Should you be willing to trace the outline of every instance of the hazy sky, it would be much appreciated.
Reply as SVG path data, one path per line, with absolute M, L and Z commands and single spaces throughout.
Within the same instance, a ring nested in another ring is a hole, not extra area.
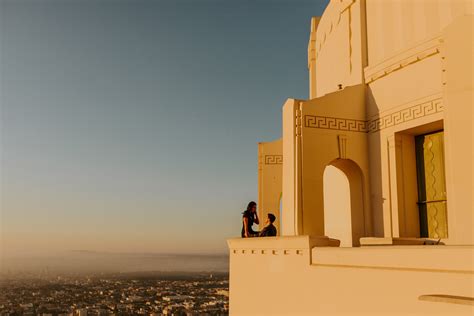
M 320 16 L 327 2 L 323 0 L 116 0 L 0 0 L 1 204 L 2 256 L 83 249 L 97 251 L 130 252 L 226 252 L 226 238 L 240 235 L 241 213 L 248 201 L 257 199 L 257 142 L 274 140 L 281 136 L 281 107 L 287 97 L 308 98 L 307 49 L 311 16 Z

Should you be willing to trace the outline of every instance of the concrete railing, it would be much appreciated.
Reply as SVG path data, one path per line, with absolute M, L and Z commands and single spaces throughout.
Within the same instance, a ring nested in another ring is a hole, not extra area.
M 474 271 L 474 246 L 445 246 L 441 245 L 401 246 L 328 247 L 333 241 L 327 237 L 295 236 L 291 237 L 239 238 L 227 240 L 230 251 L 230 315 L 384 315 L 388 313 L 392 315 L 472 315 Z
M 280 254 L 296 254 L 301 255 L 304 251 L 309 251 L 314 247 L 338 247 L 341 241 L 324 236 L 319 237 L 303 236 L 281 236 L 279 237 L 242 238 L 236 238 L 227 240 L 228 245 L 231 254 L 271 254 L 275 255 Z

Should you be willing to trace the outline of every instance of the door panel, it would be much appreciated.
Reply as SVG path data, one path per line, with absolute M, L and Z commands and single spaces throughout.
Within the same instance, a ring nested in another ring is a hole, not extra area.
M 418 184 L 419 192 L 420 226 L 421 225 L 420 229 L 422 237 L 439 238 L 448 238 L 447 213 L 447 207 L 444 160 L 444 132 L 436 132 L 436 133 L 418 136 L 416 140 L 417 150 Z

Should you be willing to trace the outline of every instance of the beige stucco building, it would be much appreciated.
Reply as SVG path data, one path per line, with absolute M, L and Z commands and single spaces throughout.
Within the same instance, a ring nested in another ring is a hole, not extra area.
M 312 19 L 308 46 L 309 100 L 287 100 L 282 109 L 283 138 L 277 141 L 259 144 L 259 210 L 261 219 L 269 212 L 276 214 L 279 237 L 230 239 L 230 313 L 236 315 L 474 315 L 474 185 L 473 129 L 474 17 L 473 0 L 332 0 L 321 17 Z

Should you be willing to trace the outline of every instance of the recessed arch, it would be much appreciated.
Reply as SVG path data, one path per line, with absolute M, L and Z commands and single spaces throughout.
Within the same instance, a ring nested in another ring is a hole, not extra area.
M 329 237 L 341 239 L 341 246 L 360 246 L 359 239 L 364 236 L 365 232 L 364 217 L 364 198 L 363 177 L 361 169 L 354 161 L 347 159 L 336 159 L 329 163 L 324 170 L 323 181 L 324 203 L 325 232 Z

